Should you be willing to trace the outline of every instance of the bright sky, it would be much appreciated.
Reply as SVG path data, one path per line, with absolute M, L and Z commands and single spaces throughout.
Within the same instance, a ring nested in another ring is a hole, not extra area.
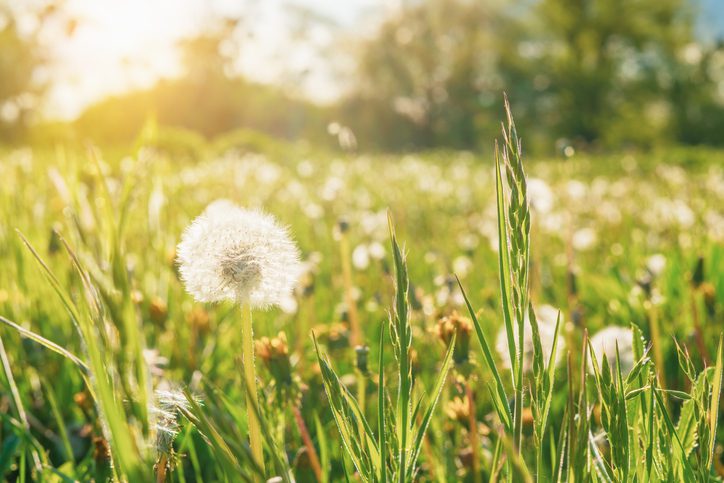
M 339 84 L 320 53 L 332 46 L 339 35 L 370 28 L 390 4 L 379 0 L 249 0 L 242 1 L 225 0 L 67 0 L 65 8 L 71 18 L 77 18 L 77 28 L 71 37 L 64 36 L 62 30 L 46 32 L 46 43 L 51 46 L 55 62 L 48 75 L 52 75 L 53 81 L 46 111 L 49 117 L 70 118 L 78 114 L 85 106 L 109 94 L 151 85 L 160 77 L 179 74 L 179 57 L 175 46 L 180 39 L 196 32 L 220 14 L 235 15 L 242 14 L 251 36 L 243 42 L 238 68 L 247 76 L 263 82 L 277 82 L 281 78 L 298 77 L 293 84 L 300 93 L 322 101 L 329 100 L 339 94 Z M 292 41 L 293 25 L 289 12 L 302 7 L 333 21 L 328 24 L 317 22 L 315 27 L 306 31 L 308 42 Z M 299 77 L 301 72 L 308 72 L 303 78 Z

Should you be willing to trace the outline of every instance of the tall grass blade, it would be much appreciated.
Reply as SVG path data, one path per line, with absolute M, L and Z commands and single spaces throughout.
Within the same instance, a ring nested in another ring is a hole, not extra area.
M 719 404 L 722 388 L 722 378 L 724 367 L 724 334 L 720 335 L 713 377 L 710 408 L 709 409 L 709 432 L 710 444 L 707 456 L 707 467 L 711 465 L 714 457 L 714 449 L 716 444 L 716 440 L 719 409 Z
M 492 354 L 491 348 L 484 333 L 474 310 L 460 281 L 456 276 L 457 281 L 464 299 L 475 328 L 477 337 L 481 347 L 486 362 L 493 375 L 495 382 L 495 392 L 494 396 L 495 406 L 502 422 L 510 432 L 512 428 L 512 417 L 507 397 L 500 374 Z
M 450 343 L 443 361 L 440 371 L 426 407 L 427 408 L 419 427 L 412 448 L 411 456 L 407 472 L 407 478 L 413 481 L 416 462 L 419 456 L 425 434 L 431 421 L 432 415 L 438 402 L 449 371 L 452 365 L 453 357 L 452 359 L 456 338 L 454 334 Z

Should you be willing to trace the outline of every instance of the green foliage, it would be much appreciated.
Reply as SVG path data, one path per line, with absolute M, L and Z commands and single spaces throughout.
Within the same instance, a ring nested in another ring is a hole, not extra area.
M 378 438 L 373 435 L 371 428 L 354 397 L 339 380 L 328 361 L 321 354 L 315 338 L 315 346 L 327 396 L 330 402 L 334 418 L 347 452 L 363 481 L 381 482 L 390 481 L 409 482 L 415 479 L 417 472 L 417 463 L 425 436 L 451 366 L 456 337 L 451 340 L 420 422 L 417 426 L 415 422 L 421 408 L 421 401 L 413 405 L 413 386 L 411 353 L 412 331 L 410 318 L 409 283 L 405 258 L 397 242 L 390 215 L 389 224 L 395 270 L 395 301 L 389 322 L 394 353 L 398 366 L 397 398 L 395 411 L 385 416 L 385 401 L 388 391 L 384 384 L 385 379 L 382 361 L 384 337 L 380 339 L 380 375 L 378 391 Z
M 469 155 L 451 153 L 414 157 L 373 156 L 329 158 L 321 151 L 303 161 L 284 154 L 251 155 L 231 152 L 183 164 L 168 156 L 148 157 L 156 129 L 151 122 L 123 161 L 71 148 L 2 152 L 0 198 L 0 357 L 0 475 L 12 481 L 128 480 L 213 481 L 279 478 L 315 482 L 310 455 L 316 452 L 327 481 L 716 481 L 721 456 L 722 294 L 723 253 L 716 208 L 722 203 L 720 153 L 698 151 L 678 166 L 658 164 L 660 156 L 576 157 L 574 162 L 523 163 L 520 139 L 510 116 L 494 169 Z M 258 337 L 277 337 L 274 346 L 291 376 L 276 381 L 274 366 L 258 355 L 259 407 L 245 407 L 246 388 L 240 376 L 239 322 L 232 305 L 196 305 L 184 292 L 173 263 L 173 249 L 184 226 L 211 200 L 224 197 L 272 212 L 291 227 L 310 268 L 290 308 L 254 314 Z M 345 214 L 363 343 L 370 345 L 368 372 L 357 371 L 349 342 L 337 242 L 330 227 Z M 444 315 L 467 308 L 481 351 L 472 350 L 464 364 L 454 364 L 454 341 L 441 342 L 431 328 Z M 618 351 L 603 354 L 586 333 L 612 324 L 631 329 L 631 350 L 619 340 Z M 265 473 L 254 464 L 248 441 L 247 411 L 257 414 L 264 442 Z M 664 338 L 662 365 L 653 363 L 647 317 L 655 308 Z M 385 215 L 387 205 L 395 207 L 398 231 L 407 235 L 409 254 L 402 249 Z M 551 323 L 539 308 L 543 300 L 562 308 Z M 583 246 L 576 235 L 585 227 L 595 231 L 596 241 Z M 694 343 L 694 317 L 699 317 L 705 355 Z M 653 252 L 665 257 L 664 268 L 649 264 Z M 566 282 L 575 271 L 575 290 Z

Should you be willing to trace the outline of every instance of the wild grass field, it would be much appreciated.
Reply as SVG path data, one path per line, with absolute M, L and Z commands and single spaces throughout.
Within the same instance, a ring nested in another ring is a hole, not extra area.
M 264 152 L 230 149 L 191 163 L 144 143 L 120 156 L 97 148 L 18 149 L 0 155 L 0 354 L 4 371 L 0 386 L 0 474 L 8 481 L 371 481 L 720 481 L 724 473 L 724 432 L 720 428 L 724 284 L 724 153 L 679 152 L 521 160 L 511 126 L 499 154 L 498 178 L 492 150 L 482 155 L 451 152 L 421 155 L 332 155 L 303 148 Z M 264 211 L 277 218 L 300 248 L 303 271 L 293 293 L 271 310 L 253 310 L 258 406 L 248 405 L 241 309 L 235 302 L 199 303 L 183 289 L 175 250 L 187 226 L 217 198 Z M 265 450 L 261 462 L 248 440 L 250 414 L 258 422 Z

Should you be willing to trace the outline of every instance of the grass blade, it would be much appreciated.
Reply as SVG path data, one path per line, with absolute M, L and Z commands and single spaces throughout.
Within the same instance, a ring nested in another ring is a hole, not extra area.
M 495 380 L 496 392 L 496 408 L 502 408 L 503 411 L 498 410 L 500 419 L 509 431 L 511 429 L 512 417 L 506 393 L 489 344 L 486 338 L 472 306 L 460 281 L 456 276 L 457 281 L 474 325 L 479 343 L 483 352 L 484 357 L 489 368 L 493 374 Z

